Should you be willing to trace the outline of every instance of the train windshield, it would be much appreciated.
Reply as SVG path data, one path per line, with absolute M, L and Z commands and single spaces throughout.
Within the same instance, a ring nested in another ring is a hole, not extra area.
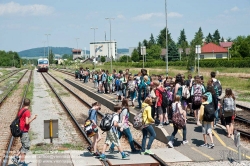
M 48 60 L 39 60 L 38 64 L 48 64 Z

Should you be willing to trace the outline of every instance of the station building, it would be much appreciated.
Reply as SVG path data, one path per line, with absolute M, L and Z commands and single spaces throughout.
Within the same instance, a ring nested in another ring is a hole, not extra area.
M 97 58 L 102 56 L 106 57 L 110 59 L 112 57 L 114 58 L 112 59 L 117 59 L 117 42 L 115 41 L 94 41 L 96 42 L 91 42 L 90 45 L 90 57 L 97 57 Z

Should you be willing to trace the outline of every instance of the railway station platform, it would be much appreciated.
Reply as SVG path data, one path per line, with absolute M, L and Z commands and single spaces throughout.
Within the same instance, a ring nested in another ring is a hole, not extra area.
M 183 160 L 179 159 L 179 161 L 196 161 L 194 162 L 207 161 L 213 161 L 228 160 L 229 158 L 238 159 L 238 151 L 236 147 L 232 138 L 228 138 L 225 131 L 222 126 L 218 125 L 213 129 L 213 138 L 215 146 L 212 150 L 204 147 L 199 147 L 204 143 L 203 138 L 202 132 L 202 127 L 195 124 L 194 123 L 193 117 L 188 117 L 187 130 L 187 139 L 190 143 L 183 145 L 182 142 L 182 130 L 179 130 L 176 136 L 176 140 L 174 144 L 174 149 L 169 148 L 157 149 L 152 149 L 155 154 L 166 162 L 177 162 L 178 158 L 174 155 L 179 153 L 183 155 Z M 77 88 L 87 95 L 92 98 L 109 108 L 113 108 L 114 105 L 119 103 L 113 101 L 117 99 L 117 97 L 115 94 L 109 94 L 97 93 L 97 90 L 92 86 L 94 86 L 92 82 L 87 83 L 83 83 L 78 80 L 75 80 L 73 77 L 65 79 L 65 81 Z M 162 142 L 167 143 L 170 136 L 173 131 L 173 127 L 171 123 L 170 125 L 162 127 L 158 127 L 154 126 L 155 131 L 157 136 L 156 139 Z M 250 150 L 243 147 L 241 147 L 242 159 L 250 160 Z M 132 121 L 133 117 L 139 110 L 131 107 L 130 109 L 131 115 L 130 121 Z M 207 136 L 208 143 L 210 143 L 209 137 Z M 135 107 L 137 104 L 135 102 Z

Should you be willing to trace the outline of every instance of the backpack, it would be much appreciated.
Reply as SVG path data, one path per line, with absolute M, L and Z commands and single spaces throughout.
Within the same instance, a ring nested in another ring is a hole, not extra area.
M 235 109 L 235 102 L 233 98 L 231 97 L 229 98 L 224 98 L 223 101 L 223 108 L 224 112 L 233 112 Z
M 119 87 L 121 82 L 119 79 L 116 79 L 115 82 L 116 87 Z
M 202 89 L 201 85 L 194 85 L 193 89 L 194 87 L 193 100 L 193 104 L 196 105 L 201 105 L 202 101 Z
M 139 113 L 138 113 L 134 116 L 133 127 L 137 130 L 141 130 L 146 127 L 145 124 L 145 122 L 143 120 L 143 114 L 144 110 L 149 106 L 142 108 Z
M 189 89 L 187 85 L 183 85 L 182 88 L 182 97 L 186 99 L 189 99 L 190 95 L 190 93 Z
M 180 95 L 178 96 L 182 97 L 182 92 L 183 94 L 182 89 L 182 88 L 181 84 L 178 83 L 180 86 L 177 91 L 176 95 Z
M 85 122 L 84 124 L 84 128 L 85 132 L 89 138 L 90 137 L 91 137 L 95 135 L 98 131 L 98 129 L 96 125 L 94 125 L 90 119 L 91 114 L 93 110 L 91 110 L 88 117 Z
M 172 100 L 170 100 L 171 93 L 170 95 L 171 92 L 166 90 L 160 91 L 162 90 L 156 89 L 157 90 L 161 93 L 162 97 L 162 107 L 165 108 L 171 104 L 172 102 Z
M 204 104 L 204 110 L 203 121 L 210 122 L 214 121 L 215 116 L 214 112 L 215 113 L 214 105 L 211 103 L 207 104 Z
M 22 131 L 20 129 L 20 119 L 24 113 L 27 109 L 24 109 L 21 114 L 20 116 L 16 117 L 16 119 L 11 123 L 10 127 L 11 133 L 13 137 L 18 137 L 22 136 Z
M 116 114 L 114 113 L 112 114 L 108 113 L 106 114 L 105 114 L 100 123 L 100 127 L 102 131 L 108 131 L 112 128 L 113 124 L 112 121 L 114 117 Z
M 213 81 L 213 86 L 216 87 L 217 87 L 219 96 L 221 96 L 222 92 L 222 87 L 218 80 L 217 79 L 214 83 Z
M 136 87 L 135 81 L 131 81 L 133 82 L 129 82 L 128 85 L 128 89 L 130 92 L 134 92 Z
M 172 119 L 173 125 L 179 129 L 182 129 L 185 125 L 185 120 L 180 113 L 178 106 L 178 103 L 176 103 L 176 109 L 173 114 L 172 117 Z

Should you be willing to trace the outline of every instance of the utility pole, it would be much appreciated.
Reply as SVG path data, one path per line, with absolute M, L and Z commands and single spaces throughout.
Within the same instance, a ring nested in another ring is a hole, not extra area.
M 168 38 L 167 34 L 168 36 L 167 31 L 167 0 L 165 0 L 165 10 L 166 24 L 166 54 L 165 58 L 166 62 L 166 76 L 168 76 Z
M 96 59 L 96 55 L 95 42 L 95 30 L 99 28 L 96 27 L 92 27 L 90 28 L 94 30 L 94 54 L 95 58 L 94 65 L 95 67 Z
M 111 37 L 111 20 L 114 20 L 116 18 L 106 18 L 104 19 L 109 20 L 110 26 L 110 44 L 111 54 L 111 58 L 110 56 L 111 60 L 111 71 L 109 72 L 112 72 L 112 63 L 113 59 L 112 52 Z

